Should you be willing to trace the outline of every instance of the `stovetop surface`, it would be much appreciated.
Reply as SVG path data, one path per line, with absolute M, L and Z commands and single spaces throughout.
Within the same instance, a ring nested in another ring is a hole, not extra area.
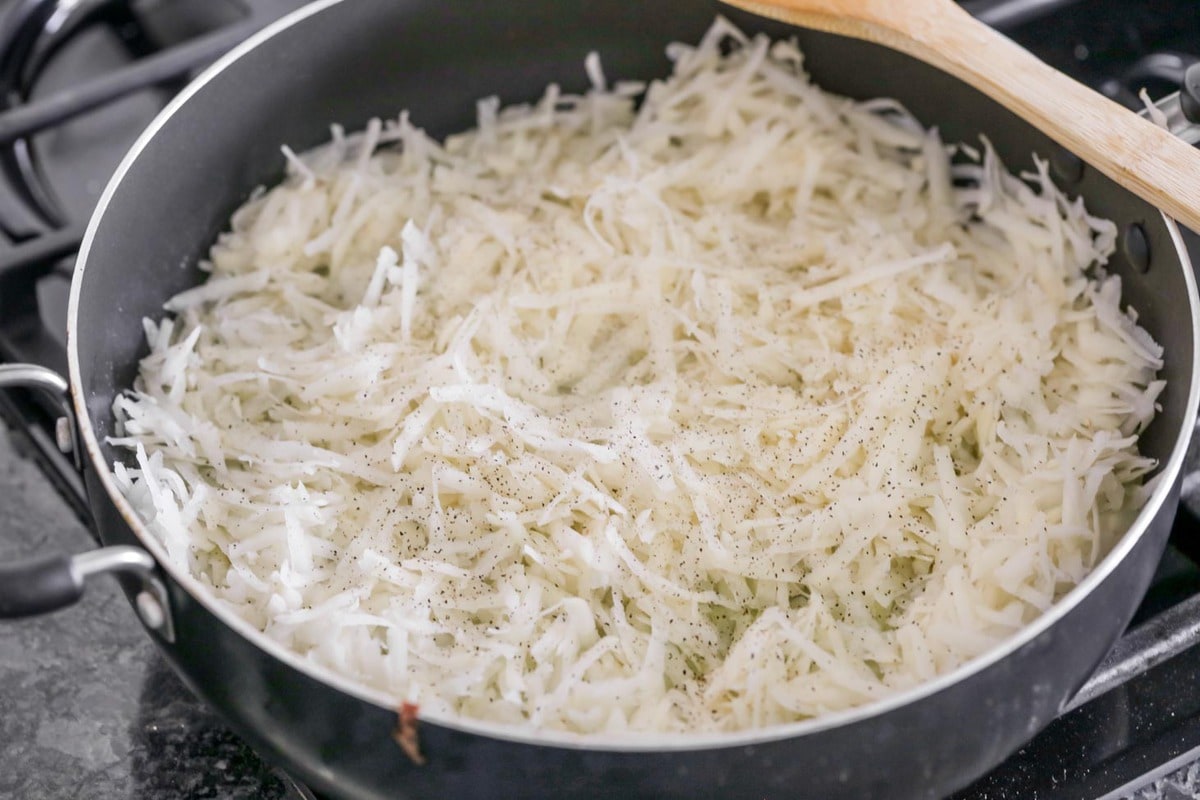
M 145 635 L 113 582 L 91 584 L 82 604 L 52 616 L 0 627 L 0 798 L 266 798 L 303 797 L 302 791 L 250 750 L 182 686 Z M 1057 721 L 1001 767 L 955 798 L 1169 798 L 1200 795 L 1200 666 L 1200 646 L 1102 694 Z M 1131 106 L 1137 101 L 1129 86 L 1146 86 L 1154 96 L 1173 90 L 1193 53 L 1200 55 L 1200 5 L 1191 0 L 966 0 L 963 6 L 1020 40 L 1049 62 Z M 300 0 L 74 0 L 64 3 L 59 32 L 27 54 L 34 70 L 0 60 L 0 111 L 7 104 L 48 98 L 88 77 L 111 74 L 136 59 L 154 56 L 165 43 L 186 45 L 255 25 L 304 3 Z M 24 146 L 0 149 L 0 279 L 12 254 L 51 231 L 68 241 L 75 237 L 128 144 L 186 79 L 187 73 L 32 136 Z M 78 501 L 70 504 L 72 485 L 49 482 L 35 463 L 47 457 L 45 442 L 0 431 L 0 564 L 35 554 L 82 551 L 94 545 Z M 1153 640 L 1163 608 L 1200 617 L 1200 523 L 1185 513 L 1138 619 L 1143 637 Z M 37 310 L 46 328 L 34 332 L 12 322 L 33 303 L 0 290 L 0 362 L 14 341 L 60 366 L 70 259 L 68 245 L 63 259 L 36 282 Z M 47 4 L 43 0 L 0 0 L 0 51 L 12 31 L 3 27 L 19 10 Z M 0 408 L 10 420 L 15 412 L 0 399 Z M 1200 512 L 1200 490 L 1188 502 Z

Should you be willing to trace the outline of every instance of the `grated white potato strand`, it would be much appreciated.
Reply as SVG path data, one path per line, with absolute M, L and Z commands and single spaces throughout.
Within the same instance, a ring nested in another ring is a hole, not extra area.
M 1007 173 L 986 143 L 980 160 L 952 165 L 945 146 L 892 100 L 858 102 L 824 93 L 808 80 L 795 44 L 748 37 L 719 19 L 698 46 L 671 45 L 674 73 L 662 82 L 609 84 L 596 57 L 586 62 L 593 90 L 574 96 L 551 86 L 537 104 L 503 108 L 493 99 L 480 102 L 477 129 L 435 143 L 403 116 L 300 157 L 286 150 L 289 177 L 242 208 L 211 253 L 211 280 L 166 304 L 176 317 L 145 325 L 150 348 L 135 389 L 116 401 L 121 445 L 136 451 L 136 465 L 115 467 L 119 482 L 174 558 L 265 634 L 319 663 L 428 709 L 508 723 L 582 732 L 731 730 L 780 723 L 854 706 L 924 681 L 990 649 L 1034 619 L 1097 563 L 1136 508 L 1152 461 L 1137 454 L 1136 437 L 1154 415 L 1161 350 L 1120 305 L 1120 281 L 1101 272 L 1115 229 L 1057 191 L 1042 164 L 1023 181 Z

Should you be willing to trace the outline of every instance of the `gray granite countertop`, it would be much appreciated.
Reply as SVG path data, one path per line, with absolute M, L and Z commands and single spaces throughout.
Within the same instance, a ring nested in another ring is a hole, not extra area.
M 42 618 L 0 624 L 0 795 L 2 799 L 179 800 L 197 798 L 281 798 L 286 795 L 281 779 L 186 690 L 161 657 L 110 577 L 91 583 L 80 605 Z M 0 426 L 0 564 L 31 555 L 81 551 L 95 545 L 89 534 L 41 476 L 35 465 L 16 456 L 10 434 Z

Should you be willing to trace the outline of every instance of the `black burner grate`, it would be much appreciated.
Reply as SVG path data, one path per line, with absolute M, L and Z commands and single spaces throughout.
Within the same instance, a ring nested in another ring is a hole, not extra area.
M 303 4 L 298 0 L 259 0 L 247 6 L 233 0 L 26 0 L 3 7 L 0 16 L 0 362 L 32 362 L 66 373 L 65 326 L 66 296 L 75 253 L 84 235 L 87 218 L 103 184 L 132 139 L 189 77 L 275 18 Z M 32 393 L 0 394 L 0 412 L 12 428 L 25 433 L 25 446 L 82 519 L 89 517 L 82 482 L 54 445 L 53 427 L 57 410 L 45 397 Z M 91 124 L 123 103 L 137 109 L 131 124 L 113 131 L 112 126 L 89 130 Z M 107 70 L 62 70 L 63 62 L 81 62 L 71 49 L 83 43 L 89 47 L 84 66 L 93 67 L 98 52 Z

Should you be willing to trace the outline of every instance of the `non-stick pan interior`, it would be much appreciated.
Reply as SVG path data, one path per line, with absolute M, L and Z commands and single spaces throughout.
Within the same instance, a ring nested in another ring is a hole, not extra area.
M 898 97 L 926 123 L 939 126 L 946 141 L 976 141 L 984 132 L 1011 168 L 1028 168 L 1032 153 L 1054 154 L 1054 145 L 1008 111 L 930 67 L 878 46 L 791 28 L 736 12 L 719 4 L 681 0 L 626 4 L 532 0 L 518 3 L 348 0 L 276 35 L 200 87 L 164 121 L 125 172 L 105 208 L 85 259 L 75 336 L 90 414 L 101 440 L 111 432 L 113 394 L 129 385 L 144 349 L 141 318 L 162 316 L 162 302 L 203 277 L 195 265 L 254 187 L 277 181 L 283 170 L 282 143 L 300 150 L 327 140 L 331 122 L 356 130 L 373 116 L 391 117 L 408 108 L 414 121 L 438 137 L 473 124 L 476 99 L 495 94 L 504 102 L 535 100 L 550 81 L 576 92 L 587 87 L 582 62 L 589 51 L 599 52 L 609 78 L 647 79 L 666 73 L 665 45 L 673 40 L 696 42 L 719 12 L 748 31 L 798 37 L 807 53 L 807 66 L 821 86 L 855 97 Z M 1093 170 L 1085 169 L 1077 188 L 1095 212 L 1145 228 L 1153 262 L 1146 275 L 1131 269 L 1121 255 L 1113 266 L 1126 275 L 1125 296 L 1169 353 L 1163 417 L 1143 444 L 1162 459 L 1174 444 L 1192 362 L 1190 313 L 1173 243 L 1154 209 L 1116 187 Z

